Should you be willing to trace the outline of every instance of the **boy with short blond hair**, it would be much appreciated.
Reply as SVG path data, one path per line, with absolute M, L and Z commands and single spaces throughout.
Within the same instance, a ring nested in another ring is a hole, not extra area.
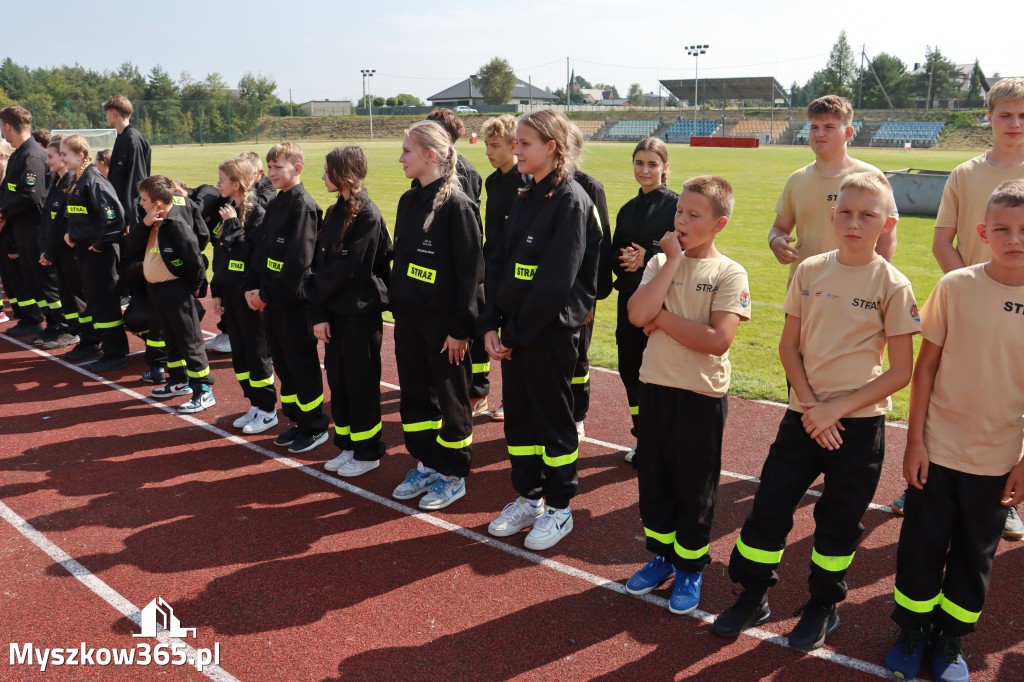
M 906 680 L 917 676 L 929 639 L 932 644 L 932 674 L 936 680 L 967 680 L 969 674 L 961 650 L 960 637 L 974 631 L 982 610 L 992 572 L 993 560 L 1008 510 L 1024 499 L 1024 465 L 1020 462 L 1024 438 L 1024 365 L 1019 361 L 1021 317 L 1024 312 L 1024 180 L 1002 183 L 990 197 L 983 221 L 976 226 L 978 239 L 989 248 L 992 260 L 952 271 L 941 278 L 921 311 L 923 337 L 911 390 L 909 423 L 903 469 L 909 488 L 898 548 L 893 619 L 901 628 L 900 637 L 886 658 L 887 669 Z
M 769 247 L 779 263 L 790 265 L 790 280 L 801 262 L 812 256 L 837 249 L 838 243 L 830 223 L 831 210 L 843 180 L 852 174 L 870 171 L 879 172 L 876 167 L 848 156 L 848 144 L 855 132 L 852 125 L 853 105 L 848 99 L 835 95 L 827 95 L 811 101 L 806 110 L 810 125 L 809 143 L 815 155 L 815 161 L 790 175 L 774 208 L 777 216 L 768 234 Z M 894 227 L 880 237 L 875 250 L 887 260 L 891 262 L 896 246 L 896 231 Z
M 138 184 L 151 175 L 151 148 L 145 137 L 138 129 L 131 125 L 130 118 L 134 111 L 130 100 L 122 95 L 114 95 L 104 102 L 103 108 L 107 124 L 118 132 L 110 157 L 108 178 L 126 214 L 134 213 L 139 196 Z
M 910 281 L 875 251 L 880 236 L 895 228 L 894 201 L 888 181 L 878 172 L 850 174 L 841 184 L 831 220 L 839 249 L 805 259 L 796 269 L 783 306 L 787 316 L 778 352 L 791 387 L 789 405 L 764 464 L 752 509 L 739 535 L 729 563 L 729 577 L 745 589 L 737 602 L 714 621 L 713 632 L 730 638 L 770 617 L 766 591 L 778 582 L 778 568 L 796 509 L 808 487 L 824 473 L 824 490 L 814 509 L 816 523 L 809 581 L 810 598 L 788 640 L 792 647 L 808 650 L 818 648 L 840 623 L 835 605 L 847 596 L 845 577 L 863 533 L 861 521 L 877 487 L 884 455 L 885 415 L 892 407 L 890 396 L 910 382 L 913 359 L 912 336 L 920 331 L 918 312 Z M 882 364 L 888 348 L 889 370 Z
M 676 614 L 691 613 L 699 604 L 703 569 L 710 561 L 710 533 L 721 467 L 721 451 L 731 370 L 728 351 L 740 322 L 750 318 L 750 298 L 747 274 L 742 266 L 721 254 L 714 245 L 715 236 L 728 224 L 734 201 L 730 184 L 718 176 L 699 176 L 685 182 L 678 201 L 673 230 L 660 239 L 661 252 L 648 261 L 640 286 L 628 302 L 629 320 L 650 336 L 640 370 L 638 437 L 637 459 L 640 511 L 648 549 L 656 556 L 630 578 L 626 589 L 633 594 L 646 594 L 675 574 L 669 609 Z

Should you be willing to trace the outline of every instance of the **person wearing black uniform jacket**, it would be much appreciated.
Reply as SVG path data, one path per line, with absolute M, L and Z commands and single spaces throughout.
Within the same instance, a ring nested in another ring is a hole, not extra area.
M 146 383 L 165 384 L 168 378 L 165 369 L 167 361 L 166 343 L 160 331 L 158 316 L 151 315 L 147 284 L 143 270 L 151 228 L 143 222 L 146 212 L 137 204 L 127 211 L 129 229 L 125 239 L 122 255 L 121 285 L 131 300 L 123 315 L 126 329 L 141 338 L 145 344 L 144 358 L 149 368 L 140 377 Z
M 444 128 L 432 121 L 421 121 L 407 130 L 400 159 L 406 176 L 418 183 L 400 198 L 396 219 L 394 268 L 388 295 L 396 321 L 394 331 L 397 368 L 402 389 L 400 410 L 407 449 L 419 463 L 392 492 L 394 498 L 405 500 L 427 493 L 419 503 L 420 509 L 439 510 L 464 496 L 472 457 L 472 419 L 469 396 L 472 368 L 467 356 L 475 334 L 479 291 L 483 275 L 480 219 L 475 203 L 457 187 L 455 168 L 457 154 Z
M 25 318 L 26 314 L 22 309 L 29 306 L 18 306 L 19 296 L 27 301 L 28 297 L 23 295 L 24 284 L 21 280 L 19 264 L 17 262 L 17 254 L 11 230 L 4 230 L 0 226 L 0 282 L 2 282 L 4 293 L 10 302 L 13 319 L 20 321 Z M 3 182 L 2 187 L 7 187 L 4 181 L 7 163 L 13 151 L 12 145 L 6 139 L 0 139 L 0 182 Z M 6 322 L 10 319 L 0 307 L 0 322 Z
M 68 230 L 65 242 L 75 249 L 75 256 L 80 270 L 88 313 L 103 344 L 102 357 L 90 364 L 88 369 L 98 373 L 127 367 L 128 344 L 121 313 L 119 287 L 122 236 L 124 232 L 124 213 L 111 185 L 99 172 L 91 162 L 88 142 L 81 135 L 73 135 L 61 141 L 61 153 L 68 171 L 75 174 L 75 182 L 69 193 L 67 204 Z
M 576 362 L 579 332 L 595 303 L 601 231 L 593 203 L 573 177 L 576 154 L 569 137 L 569 123 L 562 114 L 546 110 L 521 116 L 518 124 L 516 154 L 520 172 L 534 177 L 516 200 L 501 239 L 487 264 L 486 306 L 481 325 L 490 357 L 502 361 L 505 434 L 512 465 L 512 484 L 521 497 L 506 506 L 487 531 L 503 538 L 533 525 L 525 543 L 530 550 L 549 549 L 574 528 L 569 504 L 577 489 L 576 463 L 580 447 L 574 423 L 571 378 Z
M 629 323 L 627 306 L 629 299 L 639 286 L 647 263 L 655 254 L 662 252 L 659 244 L 662 236 L 673 229 L 678 194 L 670 190 L 666 185 L 668 174 L 668 147 L 661 139 L 651 137 L 640 141 L 633 151 L 633 173 L 640 186 L 638 194 L 621 208 L 617 215 L 615 232 L 611 242 L 611 254 L 619 260 L 614 268 L 609 261 L 606 276 L 614 271 L 616 279 L 613 286 L 618 291 L 616 337 L 619 373 L 625 388 L 633 425 L 631 432 L 636 437 L 639 408 L 639 372 L 648 338 L 641 329 Z M 626 455 L 626 462 L 632 462 L 636 454 L 636 443 Z
M 366 157 L 361 147 L 349 146 L 332 150 L 326 157 L 323 179 L 328 191 L 338 193 L 338 202 L 328 209 L 323 228 L 317 240 L 313 274 L 307 282 L 310 301 L 308 309 L 315 337 L 325 344 L 325 367 L 331 392 L 331 405 L 335 428 L 334 443 L 341 453 L 325 464 L 325 469 L 344 477 L 358 476 L 378 467 L 387 447 L 381 440 L 382 424 L 380 402 L 382 312 L 387 305 L 387 287 L 390 277 L 391 240 L 379 208 L 368 198 L 363 184 L 367 171 Z
M 60 154 L 60 137 L 49 143 L 46 151 L 47 165 L 55 179 L 48 191 L 44 202 L 42 220 L 40 225 L 38 246 L 40 254 L 39 263 L 56 278 L 59 291 L 61 310 L 69 328 L 56 338 L 42 344 L 42 350 L 52 350 L 78 343 L 84 338 L 88 345 L 98 345 L 98 339 L 89 320 L 83 323 L 81 319 L 85 314 L 85 303 L 82 297 L 81 281 L 73 251 L 64 241 L 67 230 L 67 216 L 66 212 L 67 192 L 73 181 L 73 175 L 67 172 Z
M 254 169 L 255 176 L 255 182 L 254 186 L 258 203 L 264 207 L 274 198 L 276 191 L 273 184 L 264 172 L 261 158 L 255 152 L 249 151 L 240 153 L 239 157 L 250 161 Z
M 323 413 L 323 384 L 315 337 L 304 309 L 307 298 L 303 285 L 310 272 L 322 212 L 301 183 L 304 156 L 300 146 L 289 141 L 274 145 L 269 151 L 267 157 L 270 178 L 279 192 L 267 206 L 263 224 L 263 237 L 254 266 L 252 286 L 246 293 L 246 300 L 252 310 L 263 311 L 274 370 L 281 379 L 280 397 L 283 413 L 296 424 L 278 435 L 274 442 L 277 446 L 288 446 L 289 452 L 297 453 L 309 451 L 327 441 L 329 420 Z
M 151 396 L 160 399 L 176 396 L 190 396 L 189 400 L 178 407 L 178 413 L 190 414 L 212 407 L 215 403 L 211 388 L 213 381 L 203 343 L 198 302 L 194 294 L 207 277 L 193 229 L 186 221 L 189 210 L 173 200 L 179 197 L 172 179 L 157 175 L 148 178 L 140 184 L 140 207 L 146 212 L 142 223 L 150 228 L 143 270 L 147 282 L 151 316 L 158 322 L 167 346 L 169 383 L 153 390 Z
M 45 152 L 31 136 L 31 114 L 24 108 L 14 105 L 0 110 L 0 128 L 4 137 L 15 149 L 9 157 L 3 183 L 0 187 L 0 227 L 6 235 L 9 251 L 18 256 L 7 263 L 14 272 L 8 274 L 6 284 L 9 297 L 14 291 L 17 309 L 21 316 L 18 324 L 6 333 L 13 337 L 33 337 L 41 334 L 43 318 L 40 308 L 46 309 L 48 326 L 55 324 L 49 308 L 50 298 L 59 303 L 56 287 L 40 286 L 42 278 L 37 242 L 43 201 L 46 193 L 45 178 L 46 169 Z M 47 331 L 52 335 L 56 329 Z M 59 322 L 63 325 L 62 315 Z
M 458 153 L 455 166 L 457 179 L 462 191 L 479 206 L 482 187 L 482 178 L 470 162 Z M 462 121 L 450 108 L 436 108 L 427 116 L 426 120 L 438 123 L 447 133 L 453 146 L 462 136 L 465 132 L 465 127 Z
M 276 408 L 277 396 L 263 313 L 250 309 L 245 300 L 246 283 L 258 269 L 254 256 L 255 248 L 262 238 L 262 227 L 265 211 L 258 203 L 253 188 L 254 174 L 250 163 L 235 156 L 220 163 L 218 187 L 226 203 L 219 207 L 214 252 L 214 271 L 211 287 L 214 307 L 221 310 L 221 320 L 229 336 L 233 368 L 243 394 L 250 401 L 250 409 L 232 423 L 246 434 L 262 433 L 278 423 Z
M 110 156 L 108 178 L 122 206 L 127 210 L 136 205 L 139 195 L 138 184 L 151 174 L 151 151 L 148 141 L 130 122 L 133 109 L 131 102 L 123 95 L 114 95 L 102 104 L 107 124 L 117 130 L 117 136 Z

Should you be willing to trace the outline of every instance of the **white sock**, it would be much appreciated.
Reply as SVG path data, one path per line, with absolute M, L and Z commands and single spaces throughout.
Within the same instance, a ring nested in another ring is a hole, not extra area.
M 535 508 L 539 508 L 543 506 L 544 502 L 543 498 L 536 500 L 531 500 L 527 498 L 524 498 L 529 505 Z
M 417 465 L 417 470 L 425 474 L 429 474 L 436 473 L 436 470 L 433 469 L 424 465 L 421 460 Z

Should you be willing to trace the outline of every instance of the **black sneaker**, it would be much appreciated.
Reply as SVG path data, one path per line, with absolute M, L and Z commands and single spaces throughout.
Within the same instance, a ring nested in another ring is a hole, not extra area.
M 98 345 L 78 343 L 80 344 L 64 355 L 62 359 L 72 362 L 76 362 L 96 359 L 102 355 Z
M 18 322 L 15 326 L 7 330 L 5 333 L 12 338 L 30 337 L 42 334 L 43 329 L 40 323 L 27 323 L 23 320 Z
M 122 356 L 104 356 L 87 366 L 89 370 L 95 373 L 102 373 L 125 368 L 128 364 L 127 358 Z
M 165 370 L 159 366 L 152 366 L 140 377 L 143 381 L 148 383 L 163 384 L 167 382 L 167 376 Z
M 801 618 L 790 634 L 788 640 L 791 647 L 807 651 L 813 650 L 821 647 L 824 643 L 826 636 L 837 629 L 840 622 L 835 604 L 827 605 L 821 605 L 812 599 L 796 613 L 802 613 Z
M 319 433 L 310 433 L 300 432 L 295 438 L 288 448 L 288 452 L 297 454 L 309 451 L 328 441 L 329 434 L 326 430 Z
M 41 348 L 44 350 L 54 350 L 79 343 L 80 339 L 77 335 L 73 335 L 67 332 L 62 332 L 55 338 L 42 344 Z
M 274 441 L 274 444 L 278 446 L 289 446 L 295 441 L 298 436 L 300 431 L 298 425 L 294 425 L 289 428 L 277 436 Z
M 716 618 L 712 627 L 713 632 L 721 637 L 735 638 L 746 629 L 764 623 L 772 616 L 767 600 L 767 593 L 758 593 L 748 590 L 744 590 L 735 604 L 729 608 Z

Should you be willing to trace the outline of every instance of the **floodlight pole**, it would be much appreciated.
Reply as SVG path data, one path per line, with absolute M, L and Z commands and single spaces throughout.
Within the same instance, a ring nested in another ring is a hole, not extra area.
M 364 88 L 363 86 L 364 94 L 364 99 L 368 105 L 370 126 L 370 140 L 374 139 L 373 129 L 372 96 L 372 88 L 370 88 L 369 98 L 366 97 L 368 88 L 367 87 L 367 78 L 373 76 L 375 72 L 375 69 L 362 69 L 361 73 L 363 77 Z
M 698 74 L 699 56 L 706 53 L 710 45 L 704 44 L 702 45 L 696 45 L 686 46 L 687 55 L 695 57 L 695 88 L 694 111 L 694 134 L 696 133 L 697 127 L 698 88 L 698 84 L 699 78 Z

